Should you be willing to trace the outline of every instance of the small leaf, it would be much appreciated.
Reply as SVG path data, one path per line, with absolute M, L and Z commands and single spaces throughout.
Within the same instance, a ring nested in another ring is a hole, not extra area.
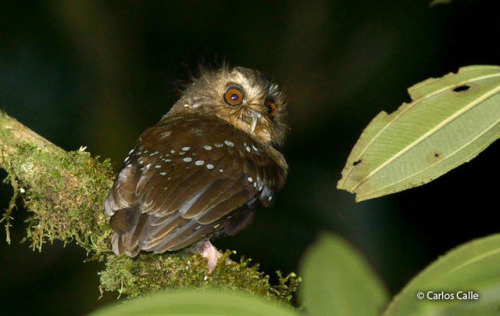
M 433 7 L 439 5 L 444 5 L 451 4 L 452 2 L 452 0 L 433 0 L 429 5 L 429 7 Z
M 384 314 L 386 316 L 405 315 L 403 316 L 416 315 L 498 315 L 500 310 L 500 233 L 470 242 L 460 246 L 445 255 L 429 266 L 409 283 L 393 300 Z M 467 300 L 459 299 L 458 296 L 471 291 L 478 294 L 478 300 Z M 449 299 L 452 294 L 454 299 L 442 300 L 430 300 L 427 296 L 433 297 L 435 293 L 440 294 L 442 291 Z M 417 300 L 417 295 L 421 291 L 425 297 L 421 300 Z M 456 293 L 462 290 L 462 294 Z
M 471 66 L 461 68 L 457 74 L 452 73 L 437 79 L 429 79 L 410 88 L 409 93 L 413 101 L 409 104 L 405 104 L 389 116 L 385 111 L 376 116 L 364 131 L 350 155 L 337 187 L 355 193 L 357 201 L 378 197 L 424 184 L 444 174 L 450 170 L 472 159 L 500 136 L 500 66 Z
M 151 315 L 232 315 L 238 316 L 242 315 L 261 316 L 275 315 L 280 316 L 296 316 L 299 314 L 291 308 L 275 301 L 250 294 L 234 291 L 216 289 L 204 290 L 188 289 L 190 290 L 173 290 L 154 294 L 143 297 L 124 303 L 117 303 L 111 306 L 99 310 L 92 314 L 92 316 L 113 316 L 118 315 L 122 316 Z
M 332 235 L 324 235 L 315 243 L 307 253 L 301 265 L 301 272 L 303 283 L 299 293 L 301 300 L 308 315 L 317 316 L 329 315 L 350 316 L 358 316 L 379 315 L 388 301 L 388 295 L 380 280 L 372 271 L 362 256 L 346 242 Z

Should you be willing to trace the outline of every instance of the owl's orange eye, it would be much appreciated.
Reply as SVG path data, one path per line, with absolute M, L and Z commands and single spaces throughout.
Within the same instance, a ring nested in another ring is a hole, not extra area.
M 238 87 L 234 86 L 230 86 L 232 87 L 227 88 L 224 94 L 224 99 L 225 103 L 231 106 L 238 106 L 242 104 L 243 102 L 244 97 L 244 93 L 242 89 Z
M 266 109 L 267 107 L 267 112 L 270 117 L 274 117 L 276 113 L 276 106 L 272 99 L 268 99 L 270 98 L 266 99 L 265 103 Z

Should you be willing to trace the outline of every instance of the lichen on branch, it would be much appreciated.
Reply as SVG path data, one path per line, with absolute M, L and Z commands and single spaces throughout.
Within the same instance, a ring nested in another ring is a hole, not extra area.
M 6 170 L 14 189 L 14 196 L 20 196 L 25 206 L 32 214 L 28 223 L 27 238 L 32 248 L 40 251 L 45 243 L 60 240 L 65 243 L 74 242 L 86 249 L 91 259 L 104 261 L 107 269 L 101 273 L 101 289 L 136 296 L 160 289 L 182 287 L 222 287 L 239 288 L 262 295 L 289 301 L 297 288 L 299 280 L 294 274 L 283 278 L 279 273 L 279 284 L 273 287 L 269 282 L 269 277 L 258 271 L 258 265 L 250 266 L 247 259 L 237 263 L 227 261 L 231 252 L 227 251 L 213 273 L 208 276 L 205 258 L 183 251 L 161 255 L 149 254 L 142 254 L 136 258 L 116 257 L 110 250 L 109 238 L 111 230 L 104 215 L 103 206 L 107 193 L 113 182 L 114 174 L 109 160 L 102 161 L 97 157 L 93 157 L 83 149 L 67 152 L 48 141 L 0 110 L 0 167 Z M 10 207 L 6 215 L 7 228 L 12 209 Z

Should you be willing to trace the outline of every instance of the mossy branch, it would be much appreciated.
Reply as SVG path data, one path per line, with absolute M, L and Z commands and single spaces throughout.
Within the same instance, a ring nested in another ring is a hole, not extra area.
M 0 167 L 7 171 L 14 189 L 14 199 L 18 196 L 22 198 L 25 206 L 32 214 L 28 224 L 26 240 L 30 242 L 32 248 L 40 250 L 45 243 L 60 240 L 65 243 L 74 242 L 86 249 L 91 259 L 105 262 L 106 269 L 101 272 L 101 289 L 135 296 L 166 288 L 223 286 L 242 289 L 263 295 L 289 301 L 293 293 L 297 288 L 299 280 L 294 274 L 284 278 L 279 274 L 280 284 L 273 286 L 269 284 L 269 277 L 258 271 L 258 265 L 250 266 L 248 259 L 237 263 L 226 260 L 232 252 L 227 251 L 213 273 L 208 275 L 205 258 L 185 251 L 160 255 L 142 254 L 133 259 L 124 256 L 116 257 L 110 250 L 109 238 L 111 231 L 103 212 L 103 206 L 107 193 L 113 182 L 114 174 L 109 160 L 100 161 L 98 157 L 93 157 L 82 148 L 77 151 L 68 152 L 56 146 L 0 110 Z M 8 230 L 12 207 L 8 208 L 4 218 Z

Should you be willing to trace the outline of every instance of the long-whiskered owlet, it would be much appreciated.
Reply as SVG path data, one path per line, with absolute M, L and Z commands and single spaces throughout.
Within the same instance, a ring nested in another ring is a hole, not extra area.
M 143 133 L 125 161 L 125 165 L 118 175 L 105 203 L 105 212 L 114 231 L 112 238 L 113 251 L 118 255 L 123 253 L 134 258 L 141 250 L 159 253 L 178 250 L 197 243 L 197 250 L 209 259 L 209 268 L 213 269 L 218 258 L 218 253 L 208 240 L 221 231 L 231 236 L 245 228 L 253 219 L 257 205 L 270 206 L 276 193 L 284 186 L 288 168 L 285 158 L 275 147 L 283 144 L 288 127 L 286 120 L 286 97 L 276 84 L 258 71 L 240 67 L 231 68 L 226 66 L 216 70 L 202 70 L 199 78 L 193 80 L 184 90 L 181 97 L 161 120 Z

